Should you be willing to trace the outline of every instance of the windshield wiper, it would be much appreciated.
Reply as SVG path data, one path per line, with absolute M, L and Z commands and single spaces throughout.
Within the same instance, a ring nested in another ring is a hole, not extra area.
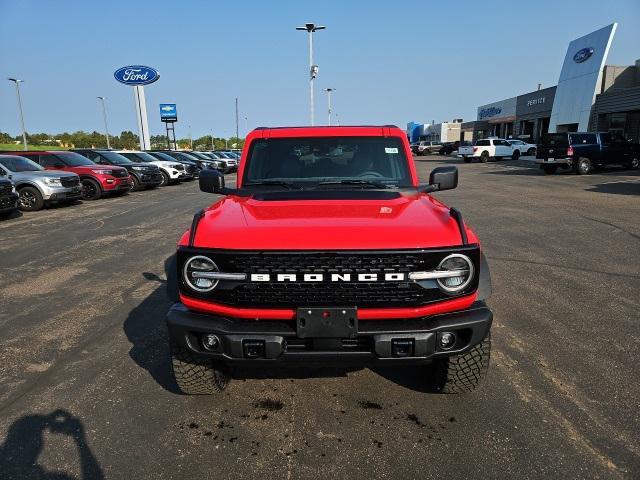
M 281 186 L 285 187 L 289 189 L 293 189 L 295 185 L 287 181 L 273 180 L 263 180 L 261 181 L 251 182 L 243 184 L 243 187 L 254 186 Z
M 390 187 L 389 185 L 379 182 L 367 180 L 351 179 L 347 179 L 345 180 L 329 181 L 319 182 L 316 186 L 331 185 L 356 185 L 364 187 L 369 187 L 373 188 L 386 189 Z

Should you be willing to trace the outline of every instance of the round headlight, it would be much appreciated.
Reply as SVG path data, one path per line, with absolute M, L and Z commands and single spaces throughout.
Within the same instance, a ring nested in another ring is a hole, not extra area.
M 468 286 L 473 278 L 474 272 L 474 267 L 472 262 L 467 256 L 460 254 L 451 254 L 442 260 L 438 267 L 438 271 L 451 272 L 451 276 L 444 277 L 437 280 L 439 287 L 444 291 L 448 293 L 458 293 Z
M 208 292 L 214 289 L 219 284 L 219 279 L 215 278 L 210 278 L 207 274 L 219 272 L 217 265 L 209 258 L 204 256 L 195 256 L 188 259 L 185 263 L 183 269 L 183 277 L 188 286 L 194 290 L 200 292 Z

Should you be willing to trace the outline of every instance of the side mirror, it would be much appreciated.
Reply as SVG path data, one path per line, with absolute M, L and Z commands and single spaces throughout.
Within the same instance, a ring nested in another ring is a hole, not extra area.
M 208 193 L 215 193 L 217 194 L 221 193 L 225 186 L 224 176 L 221 173 L 214 169 L 204 169 L 199 172 L 199 186 L 201 191 Z
M 437 167 L 431 171 L 429 179 L 429 184 L 435 186 L 438 191 L 454 189 L 458 186 L 458 169 L 454 166 L 444 166 L 442 167 Z

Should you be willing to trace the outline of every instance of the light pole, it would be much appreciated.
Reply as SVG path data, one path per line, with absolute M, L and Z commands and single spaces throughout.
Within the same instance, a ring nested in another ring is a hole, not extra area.
M 214 151 L 215 149 L 214 140 L 213 131 L 211 131 L 211 150 Z
M 8 80 L 14 82 L 16 87 L 17 98 L 19 110 L 21 124 L 23 140 L 24 150 L 28 150 L 26 134 L 24 123 L 24 119 L 22 105 L 20 92 L 19 87 L 19 83 L 23 83 L 23 80 L 15 78 L 8 78 Z
M 108 128 L 106 109 L 105 103 L 106 97 L 101 96 L 95 97 L 100 100 L 102 105 L 103 121 L 104 121 L 105 133 L 107 145 L 107 149 L 110 149 L 110 142 Z
M 332 96 L 332 92 L 336 90 L 335 88 L 326 88 L 325 91 L 327 92 L 328 108 L 328 125 L 331 126 L 332 124 L 332 104 L 331 100 Z
M 296 27 L 296 30 L 307 31 L 309 35 L 309 55 L 310 77 L 310 120 L 311 126 L 314 126 L 314 81 L 318 73 L 318 66 L 313 63 L 313 33 L 319 30 L 322 30 L 326 28 L 325 26 L 320 26 L 313 23 L 306 23 L 304 26 Z
M 191 129 L 191 125 L 188 125 L 188 130 L 190 146 L 190 150 L 193 150 L 193 143 Z

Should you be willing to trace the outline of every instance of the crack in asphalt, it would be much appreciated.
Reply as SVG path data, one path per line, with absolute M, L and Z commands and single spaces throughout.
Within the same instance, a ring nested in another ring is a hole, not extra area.
M 493 261 L 503 261 L 508 262 L 528 264 L 568 270 L 607 275 L 618 277 L 627 278 L 640 279 L 640 275 L 610 272 L 599 270 L 568 266 L 543 262 L 539 262 L 531 260 L 518 259 L 505 257 L 501 257 L 487 256 L 487 258 Z

